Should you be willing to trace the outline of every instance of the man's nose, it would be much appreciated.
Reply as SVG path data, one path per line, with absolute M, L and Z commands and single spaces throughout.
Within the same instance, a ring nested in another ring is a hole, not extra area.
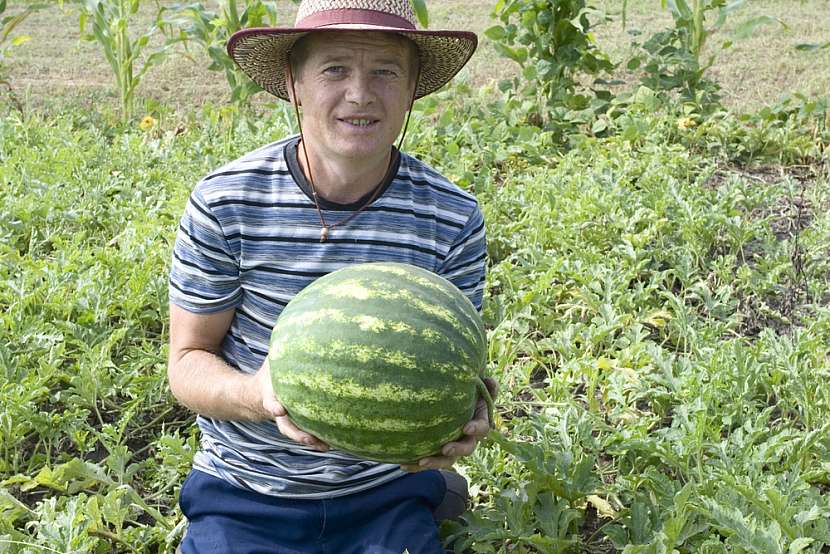
M 356 72 L 350 76 L 347 83 L 346 98 L 348 102 L 360 105 L 366 105 L 372 103 L 374 99 L 374 93 L 372 92 L 370 75 Z

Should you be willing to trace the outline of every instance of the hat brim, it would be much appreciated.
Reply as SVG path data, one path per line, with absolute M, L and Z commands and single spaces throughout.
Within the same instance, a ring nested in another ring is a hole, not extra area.
M 286 75 L 288 55 L 294 43 L 302 37 L 313 32 L 343 32 L 366 31 L 394 33 L 412 40 L 419 49 L 420 77 L 416 87 L 415 98 L 420 98 L 438 90 L 453 78 L 467 63 L 477 47 L 477 37 L 475 33 L 463 31 L 414 30 L 366 25 L 341 25 L 312 28 L 255 28 L 239 30 L 228 41 L 227 50 L 229 55 L 249 77 L 266 91 L 284 100 L 289 100 Z

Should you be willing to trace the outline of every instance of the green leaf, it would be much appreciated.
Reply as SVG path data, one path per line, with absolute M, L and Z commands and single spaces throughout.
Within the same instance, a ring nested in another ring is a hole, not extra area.
M 822 49 L 830 49 L 830 41 L 823 44 L 815 43 L 800 43 L 795 46 L 796 49 L 802 51 L 814 51 Z
M 0 513 L 6 521 L 14 521 L 27 514 L 32 512 L 26 505 L 4 488 L 0 488 Z
M 808 537 L 799 537 L 793 541 L 790 545 L 788 550 L 788 554 L 796 554 L 803 551 L 813 543 L 815 539 Z
M 714 25 L 714 29 L 720 29 L 724 25 L 726 20 L 730 14 L 736 11 L 742 7 L 746 0 L 735 0 L 724 7 L 720 8 L 717 19 Z
M 423 28 L 428 28 L 429 22 L 429 18 L 426 4 L 425 0 L 412 0 L 413 7 L 417 17 L 418 21 Z
M 685 0 L 668 0 L 668 5 L 672 14 L 675 19 L 687 20 L 689 21 L 693 20 L 694 15 L 691 9 Z
M 502 41 L 506 39 L 508 35 L 504 27 L 498 25 L 490 27 L 484 31 L 484 35 L 488 38 L 495 41 Z
M 31 36 L 27 35 L 21 35 L 16 37 L 11 41 L 12 46 L 19 46 L 31 40 Z
M 527 49 L 522 47 L 518 48 L 513 48 L 498 42 L 493 44 L 495 49 L 498 53 L 515 61 L 520 64 L 523 64 L 527 59 Z
M 764 15 L 746 20 L 737 26 L 734 32 L 734 36 L 738 39 L 746 39 L 752 37 L 757 29 L 762 26 L 778 23 L 782 28 L 787 29 L 788 27 L 780 18 Z

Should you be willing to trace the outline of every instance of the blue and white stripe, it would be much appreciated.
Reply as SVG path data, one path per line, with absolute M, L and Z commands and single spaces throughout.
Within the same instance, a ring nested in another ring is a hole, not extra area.
M 248 374 L 258 370 L 267 354 L 271 330 L 282 309 L 299 291 L 319 277 L 350 264 L 377 261 L 404 262 L 427 269 L 451 280 L 481 310 L 485 265 L 485 232 L 482 214 L 473 196 L 450 183 L 433 169 L 405 154 L 399 155 L 397 171 L 376 200 L 342 227 L 333 228 L 326 243 L 319 243 L 320 219 L 296 162 L 296 137 L 290 137 L 252 152 L 205 177 L 192 192 L 180 224 L 174 248 L 169 288 L 171 303 L 198 314 L 236 309 L 231 327 L 222 344 L 222 356 L 231 365 Z M 364 461 L 340 452 L 318 453 L 283 437 L 274 424 L 214 420 L 199 416 L 197 420 L 202 433 L 202 450 L 195 456 L 194 467 L 245 488 L 272 495 L 308 498 L 322 498 L 354 493 L 402 475 L 397 466 Z M 324 218 L 330 224 L 346 218 L 357 205 L 341 206 L 323 202 Z

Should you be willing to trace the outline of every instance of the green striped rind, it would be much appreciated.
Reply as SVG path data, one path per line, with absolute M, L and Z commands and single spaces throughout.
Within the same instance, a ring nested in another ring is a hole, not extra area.
M 306 420 L 301 416 L 292 415 L 292 419 L 302 428 L 309 426 L 313 426 L 319 436 L 330 435 L 337 437 L 328 441 L 332 446 L 364 458 L 390 463 L 396 463 L 400 464 L 413 463 L 423 458 L 437 453 L 441 446 L 460 438 L 462 434 L 459 427 L 444 434 L 439 434 L 434 430 L 428 429 L 420 436 L 406 435 L 393 440 L 389 438 L 390 432 L 381 433 L 368 431 L 358 430 L 343 434 L 342 428 L 329 428 L 314 421 Z
M 474 362 L 470 364 L 483 371 L 486 354 L 486 338 L 481 318 L 469 299 L 447 280 L 426 270 L 405 264 L 385 263 L 374 263 L 351 266 L 320 278 L 298 294 L 284 310 L 277 324 L 281 328 L 283 319 L 291 314 L 302 314 L 318 310 L 321 305 L 331 305 L 338 310 L 353 305 L 355 312 L 363 314 L 382 314 L 378 319 L 387 320 L 395 317 L 396 312 L 406 314 L 412 325 L 433 335 L 445 337 L 445 343 L 463 348 Z
M 485 335 L 480 316 L 465 295 L 446 280 L 430 272 L 406 264 L 378 263 L 351 266 L 318 279 L 295 297 L 283 311 L 273 331 L 269 357 L 275 391 L 297 425 L 338 448 L 371 459 L 394 463 L 410 462 L 438 452 L 443 445 L 461 436 L 461 428 L 472 418 L 486 355 Z

